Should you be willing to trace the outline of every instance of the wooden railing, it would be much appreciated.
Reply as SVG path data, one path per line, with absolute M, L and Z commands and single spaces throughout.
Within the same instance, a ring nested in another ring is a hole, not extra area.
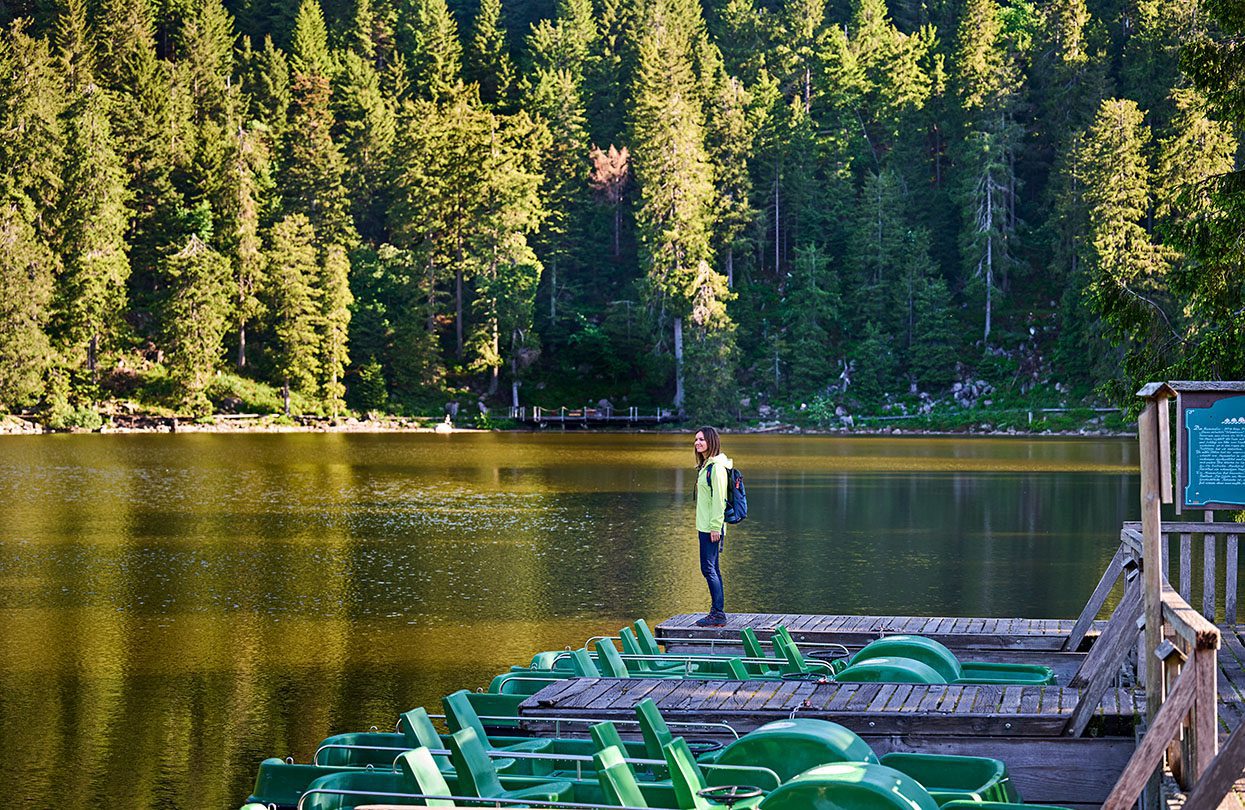
M 1196 784 L 1210 768 L 1217 755 L 1217 651 L 1221 640 L 1218 628 L 1195 610 L 1168 585 L 1164 584 L 1161 600 L 1162 632 L 1163 641 L 1155 653 L 1162 661 L 1162 682 L 1146 688 L 1160 690 L 1163 698 L 1160 708 L 1103 806 L 1103 810 L 1127 810 L 1135 804 L 1148 785 L 1153 785 L 1152 776 L 1163 763 L 1164 755 L 1179 784 L 1186 789 Z
M 1146 793 L 1145 807 L 1158 807 L 1158 790 L 1155 774 L 1165 761 L 1180 786 L 1189 791 L 1183 810 L 1215 810 L 1245 769 L 1245 724 L 1237 728 L 1221 748 L 1218 744 L 1217 685 L 1220 638 L 1217 617 L 1232 626 L 1236 624 L 1238 539 L 1245 527 L 1235 523 L 1164 523 L 1161 528 L 1163 574 L 1160 599 L 1161 641 L 1154 653 L 1159 666 L 1149 667 L 1139 659 L 1136 674 L 1144 682 L 1147 669 L 1159 673 L 1159 683 L 1147 686 L 1148 695 L 1157 689 L 1158 707 L 1140 743 L 1103 806 L 1104 810 L 1128 810 Z M 1124 594 L 1105 627 L 1069 685 L 1084 689 L 1066 733 L 1081 734 L 1100 700 L 1136 643 L 1143 623 L 1141 576 L 1143 540 L 1140 523 L 1125 523 L 1121 532 L 1121 543 L 1066 642 L 1065 650 L 1078 649 L 1116 584 L 1124 578 Z M 1193 539 L 1201 535 L 1203 547 L 1201 612 L 1190 605 Z M 1173 555 L 1179 562 L 1180 589 L 1173 588 L 1167 579 Z M 1215 561 L 1221 547 L 1225 553 L 1226 570 L 1220 576 Z M 1221 582 L 1224 611 L 1218 613 Z

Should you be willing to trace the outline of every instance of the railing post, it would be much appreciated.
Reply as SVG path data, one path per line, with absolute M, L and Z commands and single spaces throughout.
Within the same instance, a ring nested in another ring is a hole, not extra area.
M 1162 688 L 1162 663 L 1154 654 L 1162 639 L 1161 593 L 1162 589 L 1161 548 L 1161 509 L 1159 449 L 1158 408 L 1167 406 L 1165 400 L 1149 398 L 1138 421 L 1140 454 L 1141 490 L 1140 499 L 1143 539 L 1143 564 L 1145 635 L 1145 659 L 1147 691 L 1147 723 L 1152 724 L 1163 702 Z

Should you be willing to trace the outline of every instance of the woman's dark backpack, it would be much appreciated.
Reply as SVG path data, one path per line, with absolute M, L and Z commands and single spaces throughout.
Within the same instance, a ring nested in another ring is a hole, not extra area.
M 728 524 L 738 524 L 747 517 L 747 498 L 742 473 L 734 468 L 727 470 L 727 490 L 725 502 L 724 521 Z M 712 464 L 707 466 L 706 476 L 710 493 L 712 493 Z

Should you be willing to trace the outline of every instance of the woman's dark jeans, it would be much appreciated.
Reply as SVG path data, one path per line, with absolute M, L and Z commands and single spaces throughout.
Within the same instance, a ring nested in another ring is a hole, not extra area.
M 711 601 L 710 616 L 719 617 L 724 616 L 724 594 L 723 583 L 719 565 L 720 554 L 725 541 L 725 532 L 721 534 L 718 542 L 712 543 L 709 532 L 698 532 L 701 569 L 708 585 Z

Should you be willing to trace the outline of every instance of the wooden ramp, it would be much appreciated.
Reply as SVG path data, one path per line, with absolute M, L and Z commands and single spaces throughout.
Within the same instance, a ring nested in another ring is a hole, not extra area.
M 633 719 L 635 704 L 648 697 L 655 701 L 668 721 L 726 722 L 742 734 L 768 722 L 796 716 L 835 721 L 857 732 L 879 753 L 916 750 L 1004 758 L 1025 800 L 1035 803 L 1089 806 L 1102 803 L 1134 748 L 1133 730 L 1138 710 L 1137 698 L 1128 690 L 1110 689 L 1098 707 L 1088 736 L 1066 736 L 1065 732 L 1079 693 L 1063 687 L 813 683 L 796 681 L 691 681 L 656 679 L 572 679 L 549 686 L 524 701 L 519 708 L 525 726 L 543 734 L 554 730 L 558 718 Z M 697 732 L 696 737 L 714 736 Z

